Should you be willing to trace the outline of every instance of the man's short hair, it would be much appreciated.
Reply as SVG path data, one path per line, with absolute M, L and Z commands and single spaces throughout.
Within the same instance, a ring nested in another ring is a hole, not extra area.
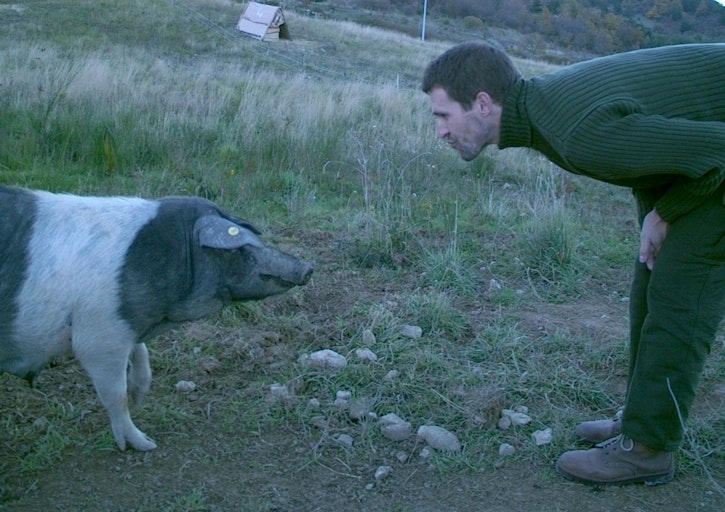
M 469 42 L 460 44 L 446 51 L 428 65 L 424 73 L 421 89 L 426 93 L 430 93 L 432 89 L 439 87 L 445 90 L 450 98 L 461 104 L 465 110 L 470 110 L 479 92 L 486 92 L 497 104 L 502 104 L 510 87 L 522 77 L 511 60 L 502 49 L 492 44 L 484 42 Z

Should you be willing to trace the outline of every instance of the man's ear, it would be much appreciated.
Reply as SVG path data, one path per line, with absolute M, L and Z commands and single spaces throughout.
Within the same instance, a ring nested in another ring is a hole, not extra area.
M 495 103 L 490 95 L 484 91 L 480 91 L 476 96 L 474 103 L 474 107 L 482 114 L 487 116 L 490 115 L 493 110 L 493 106 Z

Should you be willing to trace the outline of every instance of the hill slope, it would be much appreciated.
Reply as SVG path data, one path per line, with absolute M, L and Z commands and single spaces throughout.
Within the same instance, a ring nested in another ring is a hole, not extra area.
M 725 42 L 725 7 L 712 0 L 620 0 L 616 1 L 590 0 L 517 0 L 503 2 L 499 0 L 429 0 L 426 21 L 425 39 L 456 40 L 485 37 L 502 40 L 513 53 L 537 57 L 548 53 L 550 58 L 567 52 L 569 60 L 577 55 L 582 58 L 587 56 L 668 44 L 696 42 Z M 357 22 L 405 32 L 411 35 L 422 35 L 423 2 L 416 0 L 329 0 L 311 3 L 305 0 L 285 2 L 289 6 L 315 13 L 321 16 L 349 19 Z

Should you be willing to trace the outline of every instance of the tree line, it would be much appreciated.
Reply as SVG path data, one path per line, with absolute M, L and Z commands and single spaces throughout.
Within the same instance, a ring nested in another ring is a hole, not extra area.
M 488 25 L 537 35 L 554 45 L 567 49 L 603 54 L 665 44 L 725 40 L 725 7 L 712 0 L 427 0 L 428 13 L 433 17 L 460 20 L 461 27 L 469 31 L 482 30 Z M 405 15 L 420 17 L 425 0 L 332 0 L 327 0 L 331 3 L 345 4 L 349 6 L 380 11 L 394 10 Z

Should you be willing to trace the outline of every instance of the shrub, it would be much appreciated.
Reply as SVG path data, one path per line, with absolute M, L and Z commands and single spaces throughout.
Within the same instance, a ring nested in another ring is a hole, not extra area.
M 468 30 L 480 30 L 484 27 L 483 21 L 479 18 L 475 16 L 467 16 L 463 18 L 463 26 Z

